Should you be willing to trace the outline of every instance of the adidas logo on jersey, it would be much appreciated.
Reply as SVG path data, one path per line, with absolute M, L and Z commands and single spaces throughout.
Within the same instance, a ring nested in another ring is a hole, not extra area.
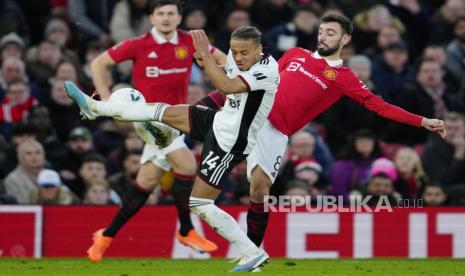
M 157 58 L 158 57 L 156 53 L 156 52 L 153 51 L 149 53 L 148 58 Z
M 277 173 L 275 172 L 271 172 L 272 177 L 274 177 L 275 178 Z
M 306 59 L 304 58 L 298 58 L 296 59 L 302 62 L 306 62 Z
M 208 175 L 208 170 L 205 168 L 201 170 L 201 173 L 206 176 Z

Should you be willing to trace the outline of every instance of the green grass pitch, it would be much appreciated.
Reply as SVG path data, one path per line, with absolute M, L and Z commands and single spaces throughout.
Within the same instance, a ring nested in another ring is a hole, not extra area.
M 108 275 L 125 276 L 148 275 L 181 275 L 185 276 L 202 275 L 221 275 L 233 267 L 233 264 L 228 263 L 226 259 L 195 260 L 151 259 L 106 259 L 99 263 L 95 264 L 85 259 L 64 259 L 58 258 L 30 259 L 0 258 L 0 275 L 44 275 L 48 276 L 55 275 Z M 413 260 L 405 259 L 381 259 L 359 260 L 346 259 L 332 260 L 306 260 L 284 259 L 272 259 L 270 263 L 262 269 L 262 274 L 275 275 L 378 275 L 465 275 L 465 260 L 440 259 Z

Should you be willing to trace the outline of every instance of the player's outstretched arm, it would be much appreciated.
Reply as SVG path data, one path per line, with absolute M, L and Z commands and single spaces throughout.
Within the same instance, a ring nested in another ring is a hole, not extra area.
M 113 66 L 115 63 L 108 53 L 108 51 L 104 51 L 104 52 L 95 58 L 91 63 L 90 68 L 93 82 L 95 87 L 99 93 L 101 100 L 107 101 L 111 94 L 111 93 L 108 87 L 109 82 L 108 77 L 109 76 L 107 71 L 109 67 Z
M 227 76 L 223 70 L 218 66 L 213 56 L 209 50 L 209 43 L 208 38 L 203 30 L 194 30 L 190 32 L 193 39 L 194 46 L 197 51 L 194 56 L 197 60 L 202 62 L 206 72 L 210 78 L 214 86 L 223 94 L 242 93 L 248 91 L 246 84 L 238 77 L 231 79 Z

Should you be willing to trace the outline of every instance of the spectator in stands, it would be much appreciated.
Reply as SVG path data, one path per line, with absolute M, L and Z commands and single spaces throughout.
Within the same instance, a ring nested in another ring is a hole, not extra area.
M 76 66 L 79 65 L 79 59 L 76 53 L 67 47 L 67 43 L 70 38 L 70 32 L 68 24 L 62 19 L 58 18 L 54 18 L 49 20 L 45 27 L 44 34 L 44 39 L 53 43 L 59 46 L 61 52 L 64 60 L 71 62 Z M 25 59 L 29 63 L 33 63 L 37 61 L 38 57 L 38 48 L 36 45 L 35 47 L 31 47 L 27 50 Z
M 260 11 L 256 16 L 256 22 L 257 24 L 263 32 L 267 32 L 269 30 L 274 26 L 285 23 L 290 21 L 294 12 L 291 1 L 283 0 L 264 0 L 266 1 L 261 1 L 259 11 Z
M 285 193 L 285 195 L 296 195 L 305 196 L 309 195 L 308 186 L 306 182 L 302 180 L 295 179 L 287 182 Z
M 281 166 L 280 172 L 276 181 L 276 183 L 280 183 L 273 188 L 277 188 L 279 185 L 283 189 L 285 188 L 284 186 L 287 181 L 295 178 L 295 168 L 297 164 L 304 161 L 312 159 L 313 161 L 313 155 L 315 148 L 315 137 L 310 133 L 306 131 L 299 131 L 290 137 L 290 144 L 288 152 L 289 157 L 286 163 L 283 162 L 287 159 L 283 156 L 283 160 L 276 160 L 283 163 L 283 166 Z
M 446 0 L 440 8 L 434 15 L 432 19 L 432 28 L 430 31 L 430 42 L 438 44 L 446 44 L 450 42 L 454 37 L 454 26 L 457 22 L 460 17 L 465 16 L 465 2 L 462 0 Z
M 264 35 L 265 44 L 269 47 L 272 55 L 277 59 L 283 55 L 288 49 L 295 47 L 300 47 L 311 50 L 315 50 L 317 41 L 319 22 L 319 13 L 311 7 L 298 7 L 295 11 L 292 21 L 276 26 Z
M 24 42 L 16 33 L 12 32 L 1 37 L 0 42 L 0 61 L 4 60 L 8 57 L 15 57 L 19 59 L 22 59 L 23 53 L 23 51 L 25 47 Z
M 54 78 L 50 80 L 51 87 L 50 96 L 45 102 L 45 104 L 49 110 L 51 123 L 54 127 L 58 136 L 59 140 L 63 142 L 66 141 L 71 130 L 81 124 L 78 107 L 74 103 L 67 95 L 64 86 L 65 79 L 58 78 Z
M 333 163 L 330 182 L 332 186 L 331 194 L 338 196 L 343 196 L 345 201 L 347 201 L 350 192 L 355 189 L 360 189 L 366 179 L 368 178 L 371 166 L 375 159 L 381 156 L 381 151 L 379 143 L 374 133 L 368 130 L 359 130 L 353 134 L 342 153 L 340 159 Z
M 32 78 L 36 81 L 39 86 L 41 91 L 48 91 L 50 86 L 49 81 L 54 75 L 58 66 L 62 60 L 62 53 L 59 45 L 53 42 L 47 40 L 43 40 L 38 46 L 37 55 L 37 59 L 29 62 L 28 61 L 27 66 L 31 73 Z
M 35 129 L 29 124 L 24 123 L 20 122 L 13 125 L 12 130 L 12 136 L 11 143 L 6 144 L 2 148 L 0 152 L 0 164 L 2 164 L 0 167 L 0 179 L 2 179 L 9 173 L 14 170 L 17 165 L 18 161 L 17 156 L 17 147 L 25 141 L 30 139 L 35 140 Z
M 435 135 L 431 135 L 425 147 L 422 161 L 426 172 L 432 182 L 439 182 L 446 186 L 460 183 L 465 186 L 465 173 L 464 175 L 465 167 L 465 119 L 464 115 L 460 113 L 451 112 L 446 114 L 444 119 L 447 136 L 443 139 L 440 138 Z
M 59 175 L 56 171 L 48 169 L 42 169 L 38 176 L 37 181 L 38 189 L 33 192 L 32 197 L 32 204 L 49 205 L 66 205 L 77 204 L 80 202 L 77 198 L 66 186 L 62 185 Z
M 371 45 L 375 45 L 378 32 L 384 27 L 389 26 L 393 26 L 398 29 L 402 35 L 405 31 L 405 27 L 403 23 L 397 18 L 392 16 L 387 8 L 383 4 L 378 4 L 366 10 L 360 12 L 353 18 L 354 24 L 354 31 L 352 35 L 352 42 L 354 45 L 357 52 L 362 52 L 366 49 Z
M 123 161 L 129 152 L 134 152 L 143 151 L 144 143 L 135 130 L 132 130 L 127 133 L 118 149 L 109 154 L 107 158 L 106 166 L 108 174 L 111 175 L 115 174 L 123 170 Z
M 309 194 L 313 197 L 315 197 L 319 195 L 326 194 L 325 188 L 327 183 L 323 178 L 322 173 L 322 166 L 315 161 L 310 159 L 302 162 L 297 165 L 294 170 L 295 179 L 304 181 L 307 185 L 307 190 Z
M 393 207 L 398 206 L 398 201 L 401 197 L 394 191 L 393 184 L 393 180 L 387 175 L 383 173 L 378 173 L 371 176 L 368 181 L 365 189 L 363 193 L 363 200 L 368 196 L 371 198 L 367 201 L 367 206 L 384 206 L 388 203 Z M 381 198 L 384 197 L 384 199 Z
M 13 196 L 19 204 L 32 204 L 32 195 L 37 189 L 36 183 L 38 174 L 45 167 L 45 157 L 44 150 L 41 144 L 34 140 L 29 139 L 19 145 L 17 154 L 19 163 L 15 170 L 8 174 L 4 181 L 7 194 Z
M 394 186 L 395 190 L 401 194 L 402 198 L 407 199 L 412 199 L 420 197 L 420 191 L 427 183 L 427 178 L 422 165 L 420 157 L 414 149 L 410 147 L 401 147 L 396 153 L 393 160 L 395 165 L 398 177 L 394 182 Z
M 20 79 L 14 79 L 8 83 L 5 97 L 1 103 L 0 108 L 0 132 L 5 138 L 9 140 L 11 135 L 12 124 L 19 122 L 25 122 L 27 118 L 29 110 L 35 105 L 39 102 L 31 95 L 30 88 L 24 80 Z
M 395 95 L 395 103 L 399 106 L 413 113 L 421 115 L 426 117 L 431 116 L 435 118 L 444 118 L 445 113 L 449 110 L 454 111 L 461 110 L 463 105 L 460 94 L 455 91 L 451 91 L 443 79 L 444 72 L 439 63 L 433 60 L 420 60 L 417 72 L 416 81 L 411 83 L 407 83 L 402 90 Z M 420 129 L 407 127 L 396 124 L 392 125 L 390 142 L 400 143 L 413 146 L 417 144 L 422 144 L 426 142 L 428 133 Z
M 413 81 L 415 78 L 415 73 L 413 67 L 408 64 L 408 52 L 407 45 L 403 42 L 397 42 L 388 45 L 383 51 L 383 55 L 375 59 L 373 63 L 372 80 L 377 89 L 377 94 L 381 96 L 386 101 L 392 103 L 395 96 L 399 89 L 409 82 Z
M 85 0 L 69 0 L 69 11 L 72 19 L 77 27 L 81 32 L 82 35 L 80 43 L 85 44 L 92 39 L 98 39 L 105 49 L 106 48 L 110 47 L 113 42 L 109 32 L 109 26 L 112 14 L 115 6 L 119 1 L 117 0 L 105 0 L 101 1 Z
M 250 15 L 246 10 L 240 9 L 235 9 L 230 12 L 227 17 L 226 21 L 225 28 L 219 30 L 219 31 L 215 36 L 214 43 L 217 48 L 226 53 L 228 52 L 229 48 L 229 40 L 231 33 L 239 27 L 246 26 L 251 24 Z
M 422 58 L 428 60 L 433 60 L 439 63 L 444 72 L 443 80 L 447 85 L 451 91 L 459 91 L 461 84 L 461 80 L 457 80 L 449 69 L 447 65 L 447 56 L 445 48 L 439 45 L 435 44 L 431 44 L 426 46 L 423 52 Z
M 65 61 L 61 61 L 63 62 L 60 62 L 56 69 L 55 75 L 54 78 L 72 82 L 80 85 L 79 82 L 80 82 L 78 69 L 77 69 L 73 63 Z
M 385 48 L 390 44 L 400 42 L 402 39 L 399 30 L 395 27 L 391 25 L 388 25 L 381 28 L 377 34 L 376 42 L 365 49 L 364 54 L 373 60 L 377 57 L 382 55 Z
M 8 86 L 8 83 L 16 79 L 21 79 L 27 82 L 26 67 L 23 61 L 16 57 L 8 57 L 3 60 L 2 65 L 0 69 L 0 101 L 5 97 L 5 93 Z
M 109 176 L 108 181 L 111 188 L 122 198 L 127 192 L 130 187 L 135 184 L 136 177 L 141 165 L 140 164 L 140 159 L 142 154 L 142 150 L 130 150 L 126 151 L 124 156 L 122 156 L 122 161 L 123 167 L 121 171 Z
M 437 184 L 428 184 L 426 185 L 425 185 L 421 194 L 421 197 L 423 206 L 432 207 L 442 206 L 447 205 L 447 195 L 442 186 Z
M 82 163 L 79 169 L 79 176 L 77 180 L 67 185 L 73 193 L 77 195 L 81 199 L 83 199 L 86 191 L 87 187 L 89 187 L 92 179 L 105 179 L 106 177 L 105 159 L 99 154 L 95 153 L 90 153 L 92 154 L 85 155 L 82 161 Z
M 49 110 L 44 106 L 38 105 L 31 108 L 28 119 L 30 125 L 34 128 L 36 140 L 42 144 L 44 148 L 47 158 L 51 159 L 64 149 L 62 143 L 57 135 L 54 125 L 51 123 Z
M 463 61 L 465 58 L 465 15 L 459 18 L 455 24 L 454 31 L 455 39 L 447 45 L 446 51 L 447 55 L 447 61 L 446 66 L 447 68 L 458 83 L 462 84 L 465 71 L 465 66 Z
M 186 7 L 185 13 L 183 17 L 183 24 L 182 22 L 183 29 L 188 30 L 192 30 L 205 29 L 205 28 L 207 24 L 207 18 L 205 8 L 203 5 L 199 4 L 193 4 Z
M 10 195 L 6 194 L 5 188 L 3 183 L 0 179 L 0 205 L 5 204 L 17 204 L 16 198 Z
M 110 34 L 113 41 L 117 43 L 129 38 L 136 37 L 147 32 L 152 28 L 148 16 L 148 0 L 124 0 L 117 3 L 114 8 L 110 21 Z
M 59 171 L 61 178 L 66 185 L 72 185 L 73 182 L 77 180 L 78 173 L 82 163 L 83 157 L 88 154 L 95 151 L 94 150 L 91 132 L 87 128 L 83 127 L 77 127 L 72 129 L 69 135 L 68 141 L 64 151 L 53 159 L 49 159 L 54 166 Z M 72 189 L 73 193 L 75 191 Z M 78 195 L 77 193 L 74 194 Z
M 100 178 L 94 178 L 88 181 L 86 188 L 85 194 L 84 196 L 83 203 L 87 205 L 101 205 L 116 204 L 110 198 L 110 190 L 108 182 L 104 179 Z

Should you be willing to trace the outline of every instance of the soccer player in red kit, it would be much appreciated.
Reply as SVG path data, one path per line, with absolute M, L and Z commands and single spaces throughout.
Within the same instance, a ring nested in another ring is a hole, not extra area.
M 343 66 L 340 57 L 341 49 L 350 42 L 353 27 L 351 21 L 344 16 L 328 15 L 321 19 L 318 38 L 317 51 L 313 52 L 300 48 L 293 48 L 287 51 L 278 62 L 281 80 L 272 110 L 268 116 L 268 120 L 258 134 L 256 146 L 247 159 L 247 170 L 248 176 L 251 181 L 250 194 L 250 205 L 247 216 L 248 236 L 258 247 L 262 242 L 268 222 L 269 214 L 264 211 L 264 201 L 278 172 L 282 157 L 287 147 L 288 137 L 294 134 L 344 96 L 348 97 L 381 116 L 391 120 L 417 127 L 422 127 L 445 136 L 443 121 L 436 119 L 428 119 L 408 112 L 396 106 L 387 103 L 373 93 L 355 76 L 351 70 Z
M 142 92 L 147 102 L 164 102 L 175 105 L 187 103 L 188 85 L 195 50 L 191 36 L 186 32 L 177 28 L 181 21 L 181 5 L 179 0 L 158 0 L 150 3 L 150 12 L 149 19 L 154 27 L 148 32 L 138 37 L 126 40 L 114 46 L 103 53 L 92 62 L 91 67 L 93 82 L 102 100 L 107 100 L 110 95 L 106 72 L 109 67 L 124 61 L 129 60 L 133 61 L 132 78 L 135 88 Z M 173 170 L 175 176 L 172 188 L 172 194 L 177 208 L 180 225 L 180 229 L 176 236 L 181 243 L 199 252 L 210 252 L 216 250 L 217 246 L 197 233 L 192 225 L 188 204 L 189 197 L 193 179 L 196 172 L 196 162 L 194 156 L 184 143 L 184 136 L 180 136 L 164 147 L 146 144 L 143 153 L 141 160 L 142 165 L 136 179 L 136 184 L 123 196 L 122 205 L 112 222 L 106 229 L 102 229 L 95 232 L 93 245 L 88 249 L 88 257 L 95 262 L 100 261 L 116 234 L 125 223 L 142 208 L 153 189 L 161 182 L 161 178 L 166 171 Z M 226 60 L 226 55 L 214 47 L 210 47 L 210 51 L 218 64 L 224 64 Z

